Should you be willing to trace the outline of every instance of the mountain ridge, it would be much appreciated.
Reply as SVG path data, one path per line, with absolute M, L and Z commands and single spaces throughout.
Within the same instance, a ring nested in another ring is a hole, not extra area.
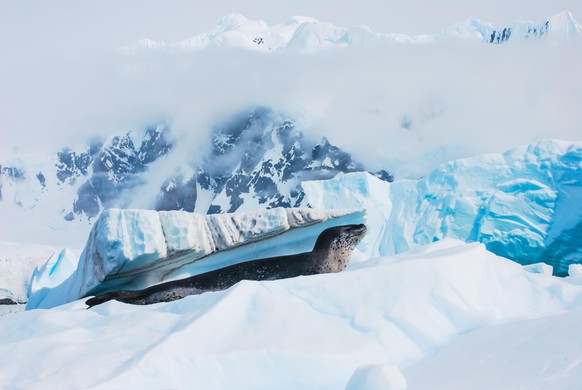
M 582 27 L 569 11 L 562 11 L 540 22 L 520 21 L 504 26 L 497 26 L 472 17 L 465 20 L 454 23 L 441 32 L 433 34 L 411 35 L 396 33 L 381 33 L 375 32 L 365 25 L 345 27 L 341 27 L 306 16 L 295 16 L 282 23 L 271 26 L 261 20 L 251 20 L 238 13 L 231 13 L 220 18 L 213 27 L 203 32 L 175 43 L 143 39 L 132 45 L 121 47 L 117 51 L 129 55 L 152 51 L 183 52 L 220 47 L 235 48 L 266 52 L 291 49 L 312 51 L 335 48 L 380 46 L 386 44 L 419 44 L 450 40 L 470 41 L 497 44 L 513 40 L 517 37 L 521 40 L 548 38 L 556 40 L 582 39 Z
M 298 207 L 303 201 L 303 192 L 300 186 L 300 181 L 328 179 L 340 172 L 368 171 L 363 165 L 353 159 L 349 153 L 331 144 L 325 136 L 319 142 L 306 138 L 296 124 L 295 119 L 265 108 L 258 108 L 232 117 L 217 125 L 211 133 L 210 149 L 196 165 L 182 161 L 180 157 L 172 154 L 180 142 L 173 138 L 170 125 L 164 124 L 148 127 L 143 130 L 116 134 L 103 141 L 92 141 L 84 148 L 75 150 L 65 147 L 52 155 L 50 159 L 42 164 L 28 164 L 24 160 L 13 164 L 0 164 L 0 205 L 12 205 L 25 210 L 47 207 L 66 221 L 94 219 L 105 208 L 147 207 L 142 204 L 135 205 L 137 195 L 148 200 L 150 208 L 161 210 L 185 210 L 208 214 L 280 207 Z M 163 178 L 148 176 L 153 165 L 164 162 Z M 387 171 L 382 170 L 371 174 L 385 181 L 394 179 Z

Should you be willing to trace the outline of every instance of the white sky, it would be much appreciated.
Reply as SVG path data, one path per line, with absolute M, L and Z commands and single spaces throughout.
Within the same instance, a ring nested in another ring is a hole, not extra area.
M 239 12 L 251 19 L 261 19 L 272 25 L 281 22 L 294 15 L 310 16 L 339 25 L 367 25 L 373 30 L 380 32 L 397 32 L 414 34 L 438 32 L 450 24 L 471 16 L 497 25 L 522 20 L 540 21 L 547 16 L 569 9 L 575 16 L 582 17 L 582 3 L 578 0 L 533 1 L 525 0 L 445 0 L 441 1 L 397 0 L 328 0 L 324 1 L 304 0 L 266 0 L 224 1 L 216 2 L 196 0 L 133 0 L 127 1 L 107 0 L 91 1 L 87 0 L 17 1 L 1 0 L 0 5 L 0 39 L 3 47 L 13 48 L 18 46 L 38 49 L 43 46 L 48 50 L 62 50 L 125 45 L 146 37 L 157 40 L 177 41 L 210 28 L 219 17 L 232 12 Z
M 475 123 L 475 131 L 484 131 L 489 126 L 497 126 L 501 135 L 517 125 L 522 133 L 533 129 L 533 134 L 552 138 L 554 129 L 544 134 L 542 127 L 553 125 L 567 130 L 555 136 L 575 137 L 582 128 L 574 111 L 582 102 L 580 77 L 573 64 L 581 56 L 562 52 L 550 54 L 562 58 L 550 61 L 546 54 L 529 52 L 512 59 L 503 54 L 472 53 L 473 60 L 458 50 L 437 54 L 438 71 L 424 65 L 432 62 L 431 51 L 413 52 L 400 48 L 379 57 L 377 53 L 358 60 L 343 54 L 336 58 L 304 61 L 277 57 L 253 70 L 257 58 L 250 54 L 237 60 L 250 71 L 222 63 L 217 67 L 212 61 L 230 62 L 231 58 L 207 58 L 193 62 L 190 74 L 175 64 L 161 61 L 150 64 L 141 73 L 128 77 L 124 65 L 112 54 L 115 48 L 133 43 L 143 38 L 173 42 L 192 36 L 211 28 L 219 17 L 232 12 L 239 12 L 251 19 L 262 19 L 272 26 L 294 15 L 306 15 L 341 26 L 365 24 L 375 31 L 415 34 L 439 32 L 452 23 L 472 16 L 499 26 L 519 20 L 539 21 L 562 10 L 570 10 L 575 17 L 582 18 L 582 0 L 536 1 L 470 0 L 420 1 L 389 0 L 291 1 L 254 0 L 221 2 L 176 0 L 157 1 L 147 0 L 98 0 L 16 1 L 0 0 L 0 162 L 9 154 L 74 146 L 89 137 L 117 132 L 151 123 L 169 116 L 180 126 L 193 128 L 209 122 L 208 111 L 225 112 L 248 99 L 248 103 L 273 104 L 279 107 L 310 111 L 311 126 L 335 131 L 335 141 L 348 147 L 353 130 L 365 126 L 375 136 L 385 133 L 385 127 L 394 124 L 403 113 L 416 117 L 418 123 L 431 115 L 427 110 L 443 110 L 446 114 L 422 128 L 434 138 L 448 130 L 442 141 L 457 138 Z M 487 75 L 492 59 L 499 59 L 509 71 L 496 70 L 501 78 L 511 76 L 520 90 L 510 89 L 497 77 Z M 530 92 L 540 95 L 551 89 L 556 99 L 532 98 L 528 104 L 514 105 Z M 515 137 L 505 143 L 530 141 L 531 137 Z M 383 112 L 378 121 L 368 114 L 373 111 Z M 486 110 L 481 108 L 495 99 L 499 102 Z M 503 101 L 516 109 L 503 109 Z M 354 76 L 353 67 L 359 68 L 362 73 Z M 252 80 L 265 85 L 258 89 Z M 523 73 L 513 65 L 526 67 Z

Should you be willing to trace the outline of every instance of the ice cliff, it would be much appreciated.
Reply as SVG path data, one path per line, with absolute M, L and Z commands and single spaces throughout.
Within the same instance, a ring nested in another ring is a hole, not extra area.
M 328 209 L 352 207 L 367 209 L 369 233 L 367 237 L 368 247 L 365 251 L 368 256 L 397 254 L 415 246 L 422 245 L 448 237 L 461 239 L 468 242 L 483 242 L 490 251 L 523 264 L 544 262 L 554 267 L 554 273 L 566 276 L 569 264 L 582 263 L 582 156 L 582 143 L 571 143 L 556 141 L 542 141 L 536 144 L 513 149 L 502 154 L 493 154 L 458 160 L 442 165 L 418 181 L 397 181 L 393 183 L 382 182 L 365 173 L 353 173 L 336 176 L 333 180 L 304 182 L 303 186 L 309 206 Z

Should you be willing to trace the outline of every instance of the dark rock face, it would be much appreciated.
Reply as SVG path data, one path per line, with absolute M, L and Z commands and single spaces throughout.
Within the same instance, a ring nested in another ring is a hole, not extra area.
M 76 197 L 70 201 L 71 207 L 60 211 L 63 218 L 69 222 L 82 215 L 89 218 L 97 216 L 104 207 L 130 207 L 134 190 L 143 191 L 144 176 L 152 163 L 167 156 L 171 171 L 160 179 L 159 193 L 145 194 L 155 200 L 155 208 L 159 210 L 182 210 L 206 213 L 234 212 L 247 202 L 267 208 L 299 206 L 304 197 L 300 184 L 304 180 L 330 179 L 340 172 L 365 171 L 364 166 L 353 159 L 350 154 L 333 145 L 325 137 L 319 142 L 308 139 L 297 129 L 293 120 L 266 108 L 258 108 L 234 116 L 216 126 L 211 135 L 210 148 L 196 167 L 185 162 L 172 160 L 172 152 L 175 145 L 167 125 L 148 128 L 137 138 L 135 133 L 113 136 L 106 142 L 92 141 L 85 150 L 77 151 L 66 148 L 55 154 L 56 178 L 47 177 L 47 172 L 27 172 L 16 167 L 0 166 L 0 201 L 2 194 L 2 178 L 18 184 L 30 175 L 41 189 L 41 193 L 58 190 L 65 186 L 76 186 Z M 392 181 L 392 176 L 386 170 L 372 173 L 384 181 Z M 188 176 L 176 174 L 184 171 L 195 173 Z M 50 187 L 49 183 L 56 183 L 57 187 Z
M 120 193 L 125 190 L 129 190 L 142 183 L 140 175 L 147 169 L 148 165 L 155 161 L 160 157 L 167 155 L 173 146 L 166 136 L 168 128 L 147 128 L 144 137 L 139 145 L 135 144 L 129 134 L 114 137 L 108 145 L 101 147 L 91 155 L 91 152 L 82 154 L 80 160 L 84 163 L 77 166 L 77 160 L 70 158 L 69 161 L 78 168 L 73 171 L 80 176 L 89 176 L 88 180 L 79 187 L 77 198 L 73 202 L 73 213 L 78 214 L 83 213 L 89 217 L 95 217 L 103 207 L 122 206 L 117 203 Z M 86 156 L 90 156 L 91 162 L 85 165 Z M 90 164 L 92 169 L 90 175 L 87 170 Z
M 512 30 L 511 28 L 502 28 L 504 29 L 495 30 L 492 32 L 490 38 L 489 43 L 502 43 L 510 39 L 511 34 Z
M 2 192 L 2 188 L 3 180 L 9 180 L 16 183 L 23 181 L 25 177 L 25 173 L 23 169 L 15 167 L 8 166 L 4 166 L 0 164 L 0 202 L 3 198 Z
M 550 28 L 550 21 L 546 20 L 545 22 L 537 24 L 532 24 L 528 25 L 524 37 L 527 39 L 531 39 L 540 38 L 547 34 Z M 503 43 L 507 41 L 511 38 L 512 34 L 512 27 L 507 27 L 505 28 L 500 28 L 493 30 L 487 40 L 488 43 L 497 44 Z

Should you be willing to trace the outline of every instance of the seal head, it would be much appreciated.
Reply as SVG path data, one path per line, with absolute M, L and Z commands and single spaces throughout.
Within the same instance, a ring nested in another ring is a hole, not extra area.
M 313 252 L 315 259 L 320 262 L 320 268 L 317 273 L 341 272 L 347 266 L 351 253 L 361 241 L 367 232 L 367 227 L 363 224 L 355 224 L 351 225 L 346 225 L 329 228 L 323 231 L 317 239 Z

